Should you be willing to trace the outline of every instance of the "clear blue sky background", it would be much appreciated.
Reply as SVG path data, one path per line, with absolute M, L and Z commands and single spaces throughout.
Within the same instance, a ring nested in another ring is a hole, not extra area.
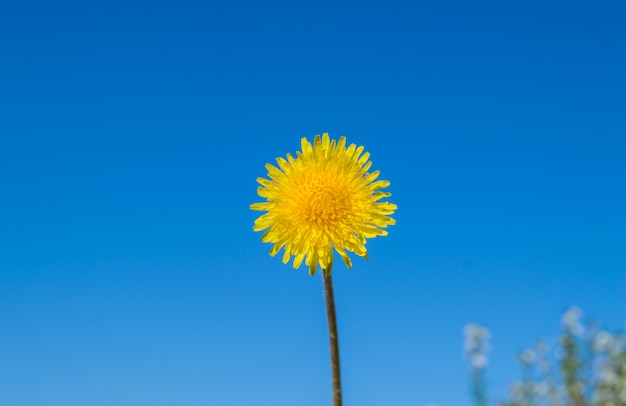
M 370 261 L 355 257 L 351 271 L 339 263 L 334 271 L 346 405 L 469 405 L 467 364 L 462 355 L 462 326 L 472 321 L 488 326 L 493 333 L 488 389 L 494 397 L 504 395 L 507 382 L 519 376 L 514 353 L 539 338 L 558 335 L 560 314 L 575 304 L 611 329 L 622 329 L 626 316 L 626 7 L 623 2 L 535 1 L 328 2 L 162 1 L 33 2 L 8 0 L 0 3 L 0 404 L 8 406 L 316 406 L 330 404 L 330 374 L 325 313 L 321 279 L 283 265 L 252 230 L 257 176 L 265 176 L 264 163 L 299 149 L 299 138 L 326 132 L 366 147 L 399 206 L 389 237 L 369 241 Z

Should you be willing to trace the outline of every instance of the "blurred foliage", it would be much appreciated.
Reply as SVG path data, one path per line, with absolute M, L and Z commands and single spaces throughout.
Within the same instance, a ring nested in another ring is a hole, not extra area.
M 521 379 L 511 384 L 508 398 L 494 401 L 494 405 L 503 406 L 626 406 L 626 348 L 624 334 L 612 333 L 601 329 L 593 322 L 583 324 L 581 309 L 571 308 L 562 317 L 562 333 L 552 344 L 542 341 L 520 352 L 517 357 L 521 368 Z M 475 406 L 485 406 L 489 403 L 485 383 L 487 356 L 490 349 L 489 341 L 490 335 L 489 331 L 483 327 L 473 324 L 465 327 L 465 352 L 471 364 L 470 391 Z

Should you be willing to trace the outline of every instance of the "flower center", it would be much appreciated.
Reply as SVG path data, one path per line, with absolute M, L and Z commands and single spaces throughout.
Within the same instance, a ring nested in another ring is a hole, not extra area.
M 350 206 L 350 196 L 346 188 L 339 184 L 333 184 L 330 179 L 325 179 L 327 182 L 316 182 L 305 189 L 301 197 L 300 208 L 301 218 L 307 225 L 318 228 L 326 229 L 330 227 L 334 227 L 345 222 Z

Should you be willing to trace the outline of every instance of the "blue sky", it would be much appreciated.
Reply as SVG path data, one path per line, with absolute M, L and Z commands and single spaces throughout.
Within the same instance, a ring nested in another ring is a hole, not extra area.
M 462 356 L 462 327 L 473 321 L 489 327 L 493 335 L 488 378 L 491 395 L 503 396 L 507 383 L 519 376 L 514 354 L 537 339 L 558 335 L 560 314 L 574 304 L 612 329 L 622 329 L 626 320 L 626 28 L 626 7 L 620 2 L 535 1 L 339 2 L 118 2 L 4 2 L 0 7 L 0 393 L 6 406 L 205 405 L 302 406 L 330 404 L 330 374 L 322 280 L 281 264 L 252 230 L 257 177 L 265 175 L 264 163 L 299 149 L 299 138 L 326 132 L 366 147 L 399 206 L 389 236 L 369 241 L 370 260 L 354 257 L 351 271 L 339 263 L 334 270 L 345 405 L 469 405 L 467 363 Z

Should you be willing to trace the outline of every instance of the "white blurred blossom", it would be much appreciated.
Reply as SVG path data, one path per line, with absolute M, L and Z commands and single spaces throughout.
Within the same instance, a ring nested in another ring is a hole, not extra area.
M 473 367 L 476 368 L 483 368 L 487 365 L 488 361 L 488 358 L 483 354 L 471 354 L 470 357 L 470 361 Z
M 485 367 L 488 361 L 487 354 L 490 352 L 491 348 L 489 341 L 491 334 L 489 330 L 479 325 L 471 323 L 465 326 L 463 330 L 465 336 L 464 343 L 464 348 L 466 356 L 468 357 L 473 368 L 481 369 Z
M 605 331 L 600 331 L 595 337 L 593 345 L 594 350 L 601 352 L 608 351 L 612 343 L 613 338 L 611 334 Z
M 574 335 L 579 336 L 584 333 L 584 328 L 581 322 L 581 319 L 583 314 L 581 309 L 577 307 L 572 307 L 566 311 L 562 317 L 562 323 L 564 327 Z
M 625 351 L 626 351 L 624 339 L 624 336 L 620 334 L 615 334 L 617 335 L 612 336 L 612 339 L 608 346 L 607 350 L 611 355 L 615 356 Z
M 525 365 L 530 365 L 535 363 L 537 359 L 537 355 L 535 351 L 531 349 L 524 349 L 520 354 L 518 358 L 520 363 L 524 364 Z
M 606 385 L 614 385 L 618 383 L 618 376 L 610 365 L 605 364 L 600 367 L 598 378 L 598 383 Z

